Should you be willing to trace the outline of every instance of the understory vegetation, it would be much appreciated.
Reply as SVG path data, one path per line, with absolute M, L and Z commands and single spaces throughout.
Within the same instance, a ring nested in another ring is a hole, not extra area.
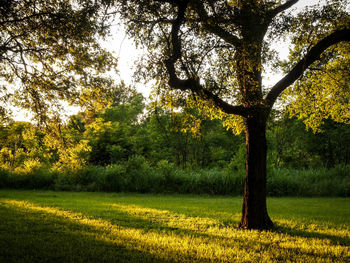
M 50 119 L 45 127 L 28 122 L 9 121 L 0 127 L 0 188 L 31 189 L 157 193 L 182 193 L 220 195 L 239 195 L 243 193 L 245 170 L 245 134 L 235 135 L 224 127 L 223 120 L 202 119 L 197 108 L 185 109 L 177 112 L 165 110 L 151 103 L 145 104 L 143 96 L 131 88 L 121 85 L 110 90 L 104 101 L 94 101 L 90 107 L 64 121 L 56 117 Z M 348 125 L 326 120 L 319 133 L 306 130 L 303 121 L 289 117 L 287 113 L 276 112 L 268 124 L 268 164 L 267 195 L 272 196 L 350 196 L 350 130 Z
M 350 202 L 343 198 L 268 198 L 270 213 L 277 227 L 272 231 L 244 230 L 235 227 L 240 220 L 241 198 L 180 195 L 161 195 L 121 193 L 83 193 L 69 192 L 0 190 L 0 262 L 167 262 L 348 262 L 350 258 Z
M 14 173 L 4 170 L 0 170 L 1 181 L 0 186 L 4 188 L 25 189 L 44 189 L 74 191 L 95 191 L 118 192 L 163 193 L 199 194 L 212 195 L 242 195 L 244 183 L 244 173 L 233 171 L 228 168 L 196 169 L 184 169 L 178 168 L 166 162 L 160 162 L 157 167 L 151 167 L 147 161 L 141 156 L 136 156 L 125 163 L 105 167 L 87 166 L 79 170 L 71 171 L 52 171 L 48 169 L 41 169 L 23 173 Z M 283 169 L 274 169 L 270 171 L 267 183 L 267 196 L 308 196 L 312 197 L 323 196 L 329 196 L 350 197 L 350 166 L 338 166 L 331 169 L 324 168 L 303 170 Z

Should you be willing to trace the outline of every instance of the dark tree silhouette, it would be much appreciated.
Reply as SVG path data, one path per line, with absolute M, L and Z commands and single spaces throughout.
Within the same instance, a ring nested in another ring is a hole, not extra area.
M 204 0 L 162 0 L 144 1 L 123 0 L 114 2 L 118 12 L 127 25 L 130 34 L 138 44 L 145 45 L 149 51 L 148 60 L 145 64 L 148 78 L 156 78 L 160 86 L 169 90 L 168 96 L 178 96 L 181 100 L 197 98 L 229 115 L 238 115 L 244 118 L 247 154 L 246 159 L 246 176 L 242 215 L 240 227 L 251 229 L 269 229 L 274 226 L 267 212 L 266 201 L 266 122 L 272 108 L 278 97 L 306 71 L 330 47 L 334 46 L 338 43 L 350 40 L 349 16 L 346 12 L 347 1 L 328 1 L 326 6 L 318 6 L 303 13 L 303 17 L 285 11 L 296 4 L 299 0 L 277 1 L 249 0 Z M 277 35 L 297 34 L 298 21 L 308 30 L 302 34 L 309 36 L 309 41 L 299 45 L 302 51 L 296 62 L 282 79 L 267 91 L 262 88 L 262 72 L 269 58 L 268 50 Z M 114 1 L 109 1 L 112 6 Z

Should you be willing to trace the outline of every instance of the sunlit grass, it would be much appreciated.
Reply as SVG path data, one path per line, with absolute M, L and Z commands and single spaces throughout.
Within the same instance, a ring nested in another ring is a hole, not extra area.
M 235 228 L 240 216 L 240 198 L 217 197 L 143 195 L 121 194 L 41 192 L 20 191 L 0 191 L 0 221 L 5 222 L 0 229 L 0 262 L 22 262 L 55 261 L 57 257 L 63 261 L 100 262 L 195 262 L 350 262 L 350 224 L 349 219 L 350 199 L 269 199 L 271 214 L 278 227 L 273 231 L 246 231 Z M 24 253 L 30 253 L 33 248 L 38 249 L 37 254 L 29 257 Z M 39 248 L 42 243 L 52 252 L 44 252 Z M 54 247 L 46 244 L 48 237 L 54 238 L 51 242 Z M 294 209 L 299 209 L 299 214 L 290 214 Z

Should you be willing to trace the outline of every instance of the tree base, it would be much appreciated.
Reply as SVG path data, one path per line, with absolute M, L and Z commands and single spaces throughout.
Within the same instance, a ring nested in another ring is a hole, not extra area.
M 274 227 L 274 225 L 272 221 L 269 217 L 268 215 L 267 215 L 262 218 L 259 219 L 257 218 L 250 219 L 246 217 L 242 217 L 241 221 L 239 225 L 239 228 L 243 229 L 266 230 L 272 230 Z

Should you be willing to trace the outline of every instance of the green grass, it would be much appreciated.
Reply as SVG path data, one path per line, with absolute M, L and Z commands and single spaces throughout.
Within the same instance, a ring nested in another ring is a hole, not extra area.
M 235 228 L 240 219 L 241 197 L 215 197 L 180 195 L 125 194 L 102 193 L 0 190 L 0 262 L 350 262 L 350 198 L 268 198 L 268 205 L 270 214 L 277 227 L 275 231 L 246 231 Z

